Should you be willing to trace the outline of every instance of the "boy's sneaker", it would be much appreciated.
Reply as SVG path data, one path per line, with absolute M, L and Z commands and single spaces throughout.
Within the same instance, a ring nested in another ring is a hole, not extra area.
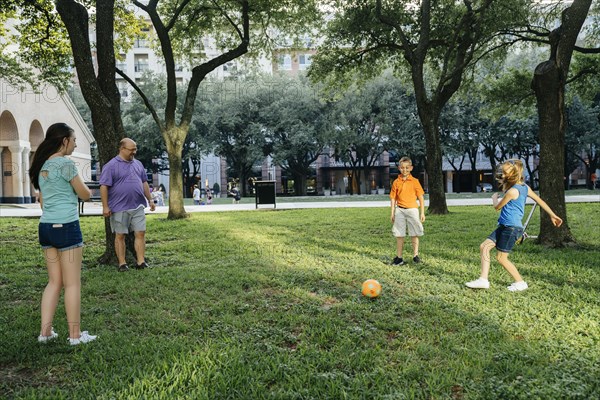
M 95 340 L 98 336 L 93 336 L 88 334 L 88 331 L 84 331 L 80 333 L 80 337 L 76 339 L 70 338 L 69 339 L 69 343 L 71 346 L 88 343 Z
M 51 327 L 51 332 L 49 336 L 41 336 L 43 335 L 38 336 L 38 342 L 41 343 L 46 343 L 55 339 L 59 336 L 58 335 Z
M 419 256 L 417 255 L 413 257 L 413 262 L 416 263 L 421 263 L 421 260 Z
M 123 264 L 118 266 L 118 272 L 127 272 L 129 269 L 127 265 L 128 264 Z
M 487 279 L 479 278 L 479 279 L 465 283 L 466 286 L 470 288 L 479 289 L 489 289 L 490 284 L 488 280 Z
M 524 281 L 518 281 L 520 282 L 515 282 L 506 288 L 512 292 L 523 291 L 529 288 L 526 282 Z
M 392 265 L 401 266 L 399 265 L 404 265 L 405 263 L 401 257 L 395 257 L 392 263 Z

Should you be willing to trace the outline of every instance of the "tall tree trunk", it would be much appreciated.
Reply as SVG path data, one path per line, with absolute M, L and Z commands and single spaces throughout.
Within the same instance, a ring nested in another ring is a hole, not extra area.
M 539 137 L 540 147 L 540 157 L 539 170 L 540 180 L 539 185 L 541 197 L 547 202 L 554 212 L 563 219 L 563 225 L 559 228 L 554 227 L 548 215 L 542 211 L 539 239 L 542 244 L 554 247 L 561 246 L 566 243 L 575 241 L 568 226 L 567 212 L 565 200 L 564 169 L 565 158 L 564 145 L 565 134 L 564 93 L 564 86 L 561 81 L 559 69 L 553 61 L 546 61 L 537 67 L 534 74 L 533 85 L 537 100 L 540 133 Z M 551 179 L 560 177 L 564 179 Z
M 182 160 L 182 155 L 185 138 L 188 131 L 176 128 L 172 128 L 162 133 L 165 141 L 168 155 L 170 172 L 169 189 L 169 204 L 168 219 L 182 219 L 188 216 L 184 207 L 183 167 Z
M 292 175 L 294 179 L 294 185 L 295 195 L 298 196 L 305 196 L 307 193 L 306 176 L 304 173 L 300 172 L 293 172 Z
M 540 155 L 539 173 L 540 177 L 540 193 L 553 211 L 563 219 L 563 224 L 559 229 L 553 226 L 549 217 L 546 213 L 542 213 L 539 240 L 544 245 L 555 247 L 565 246 L 575 241 L 567 222 L 567 213 L 564 195 L 565 138 L 566 124 L 564 97 L 566 83 L 569 72 L 571 60 L 577 38 L 591 6 L 592 0 L 573 0 L 570 6 L 563 11 L 560 26 L 552 31 L 549 38 L 551 48 L 549 60 L 538 65 L 535 70 L 532 85 L 538 103 Z
M 447 214 L 448 212 L 444 188 L 444 181 L 442 167 L 442 157 L 440 140 L 440 136 L 438 130 L 438 116 L 422 113 L 426 115 L 421 116 L 421 120 L 425 134 L 426 144 L 426 169 L 428 177 L 428 189 L 429 199 L 428 214 Z

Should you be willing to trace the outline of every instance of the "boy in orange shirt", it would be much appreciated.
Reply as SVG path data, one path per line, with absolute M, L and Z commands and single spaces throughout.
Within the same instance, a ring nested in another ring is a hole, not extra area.
M 397 255 L 393 261 L 393 265 L 401 265 L 405 264 L 402 257 L 405 236 L 408 227 L 408 233 L 411 238 L 413 250 L 413 263 L 420 263 L 419 252 L 419 236 L 423 236 L 424 232 L 422 223 L 425 221 L 424 200 L 424 191 L 418 179 L 412 177 L 411 172 L 413 168 L 411 159 L 408 157 L 401 157 L 399 164 L 399 168 L 400 174 L 393 184 L 390 192 L 391 206 L 391 221 L 393 225 L 392 232 L 397 240 Z M 419 205 L 416 204 L 418 199 Z

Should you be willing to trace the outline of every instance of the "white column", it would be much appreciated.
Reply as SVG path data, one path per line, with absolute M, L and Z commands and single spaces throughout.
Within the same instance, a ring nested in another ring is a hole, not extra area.
M 22 180 L 23 194 L 26 199 L 26 202 L 29 203 L 31 196 L 31 188 L 29 174 L 29 161 L 31 148 L 24 146 L 22 154 L 22 165 L 21 169 L 22 173 Z
M 8 146 L 11 152 L 12 188 L 13 190 L 12 197 L 23 198 L 23 190 L 21 174 L 22 174 L 22 152 L 25 147 L 19 146 Z

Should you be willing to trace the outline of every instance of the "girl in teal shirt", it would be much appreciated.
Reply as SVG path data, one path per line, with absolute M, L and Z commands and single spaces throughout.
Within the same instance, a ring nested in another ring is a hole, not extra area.
M 62 122 L 49 126 L 44 140 L 35 152 L 29 173 L 33 185 L 39 192 L 39 200 L 42 207 L 42 216 L 38 227 L 39 241 L 45 256 L 49 280 L 42 296 L 41 307 L 41 329 L 37 340 L 42 344 L 55 339 L 59 336 L 53 329 L 52 322 L 63 286 L 65 290 L 64 298 L 67 320 L 69 328 L 69 344 L 76 345 L 92 341 L 97 338 L 86 331 L 80 332 L 81 274 L 83 240 L 79 224 L 78 205 L 78 197 L 87 201 L 92 194 L 81 178 L 73 161 L 65 157 L 72 154 L 77 145 L 73 129 Z

